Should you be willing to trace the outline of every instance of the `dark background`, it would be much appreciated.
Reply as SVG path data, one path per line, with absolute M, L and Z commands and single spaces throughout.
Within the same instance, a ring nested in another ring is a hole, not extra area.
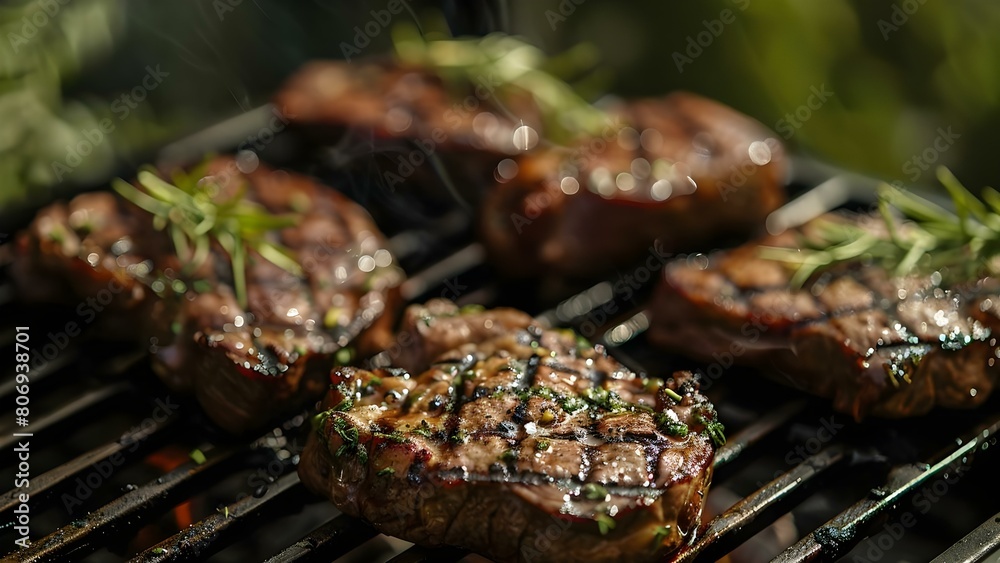
M 391 51 L 390 28 L 416 18 L 426 31 L 446 28 L 459 35 L 501 29 L 521 35 L 551 54 L 585 41 L 602 60 L 587 92 L 641 97 L 683 88 L 711 96 L 750 114 L 776 130 L 796 151 L 883 179 L 934 185 L 933 170 L 923 172 L 911 159 L 922 154 L 951 167 L 967 185 L 977 188 L 995 181 L 995 131 L 1000 122 L 1000 4 L 992 0 L 734 0 L 607 2 L 596 0 L 547 0 L 526 2 L 411 2 L 360 49 L 363 56 Z M 371 11 L 384 9 L 388 1 L 338 2 L 331 0 L 34 0 L 6 2 L 0 7 L 0 73 L 0 204 L 6 211 L 38 203 L 77 188 L 105 183 L 113 174 L 135 167 L 165 143 L 266 102 L 283 80 L 306 60 L 325 57 L 343 58 L 343 44 L 354 45 L 357 29 L 375 21 Z M 123 119 L 118 97 L 142 84 L 148 66 L 169 74 Z M 53 165 L 71 161 L 72 148 L 105 117 L 116 126 L 67 172 Z M 814 92 L 827 91 L 818 109 L 806 109 Z M 939 150 L 931 148 L 943 131 L 950 140 L 938 143 Z

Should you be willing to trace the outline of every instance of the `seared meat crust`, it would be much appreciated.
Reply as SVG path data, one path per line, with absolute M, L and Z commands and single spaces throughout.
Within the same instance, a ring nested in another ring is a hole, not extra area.
M 219 158 L 210 163 L 206 174 L 219 184 L 222 201 L 245 185 L 245 199 L 261 204 L 270 214 L 299 213 L 299 224 L 276 233 L 274 240 L 296 253 L 305 275 L 299 278 L 251 252 L 247 270 L 248 308 L 241 307 L 234 296 L 230 256 L 220 247 L 213 247 L 205 264 L 189 275 L 181 275 L 183 267 L 167 234 L 154 228 L 152 215 L 110 192 L 89 193 L 46 207 L 18 239 L 14 276 L 24 298 L 42 301 L 71 302 L 97 298 L 101 302 L 98 324 L 105 335 L 132 340 L 152 351 L 155 370 L 172 388 L 193 391 L 211 418 L 226 430 L 237 432 L 258 427 L 309 396 L 319 396 L 337 351 L 354 341 L 362 353 L 374 353 L 391 342 L 392 311 L 399 301 L 395 288 L 402 274 L 391 262 L 384 240 L 364 210 L 345 197 L 304 177 L 260 167 L 244 175 L 231 158 Z M 377 259 L 384 267 L 361 269 L 359 261 Z
M 868 415 L 897 418 L 924 414 L 934 407 L 967 408 L 982 404 L 994 388 L 998 375 L 996 330 L 1000 329 L 1000 280 L 986 278 L 942 286 L 940 274 L 897 277 L 878 266 L 859 263 L 845 264 L 815 276 L 801 289 L 789 288 L 792 271 L 783 263 L 761 258 L 759 245 L 798 248 L 814 223 L 801 229 L 757 240 L 735 250 L 713 253 L 707 261 L 679 260 L 667 265 L 652 304 L 651 340 L 666 349 L 723 365 L 735 362 L 758 367 L 762 374 L 814 394 L 832 398 L 836 409 L 860 419 Z M 830 215 L 819 220 L 854 221 L 870 229 L 878 228 L 876 218 Z
M 786 164 L 783 147 L 773 133 L 754 120 L 716 102 L 689 93 L 675 93 L 660 99 L 642 99 L 611 109 L 618 122 L 600 138 L 586 139 L 577 148 L 529 152 L 518 159 L 515 176 L 504 178 L 489 193 L 483 207 L 482 234 L 493 261 L 502 265 L 504 273 L 557 278 L 587 278 L 638 263 L 656 239 L 660 250 L 669 253 L 702 250 L 727 239 L 762 232 L 766 216 L 783 202 Z
M 331 376 L 331 388 L 302 457 L 298 472 L 308 488 L 331 499 L 343 512 L 366 519 L 383 532 L 425 545 L 458 545 L 499 561 L 653 561 L 693 538 L 710 478 L 715 447 L 709 433 L 722 438 L 715 412 L 687 373 L 667 381 L 642 379 L 570 332 L 528 326 L 467 343 L 439 355 L 420 374 L 400 369 L 335 368 Z M 468 322 L 472 335 L 489 316 L 488 311 L 452 316 L 441 322 Z

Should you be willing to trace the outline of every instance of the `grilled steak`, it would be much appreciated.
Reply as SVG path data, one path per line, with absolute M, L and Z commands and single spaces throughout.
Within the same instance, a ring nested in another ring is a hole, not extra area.
M 693 538 L 711 476 L 715 444 L 724 441 L 715 413 L 689 374 L 677 374 L 668 381 L 641 378 L 570 332 L 527 326 L 479 341 L 471 341 L 440 355 L 425 370 L 336 368 L 331 375 L 331 388 L 302 457 L 298 472 L 308 488 L 331 499 L 345 513 L 366 519 L 383 532 L 424 545 L 457 545 L 499 561 L 655 561 Z M 469 323 L 469 334 L 483 336 L 478 327 L 495 316 L 489 311 L 430 318 L 430 326 L 448 321 L 447 337 L 454 334 L 456 319 Z
M 495 77 L 491 74 L 480 83 L 469 83 L 466 88 L 457 88 L 454 83 L 446 84 L 439 75 L 428 69 L 389 60 L 368 59 L 354 62 L 328 61 L 310 63 L 292 77 L 274 99 L 274 105 L 288 119 L 291 127 L 312 141 L 332 146 L 333 164 L 371 173 L 373 161 L 380 185 L 394 191 L 401 185 L 419 187 L 413 191 L 425 198 L 429 195 L 448 196 L 439 175 L 444 170 L 462 198 L 470 199 L 475 204 L 484 188 L 493 183 L 494 168 L 501 159 L 524 150 L 515 144 L 514 130 L 525 124 L 540 131 L 541 118 L 529 95 L 506 96 L 502 106 L 497 103 Z M 433 162 L 436 158 L 442 166 L 439 170 Z
M 941 274 L 896 277 L 877 265 L 847 262 L 814 276 L 800 289 L 789 288 L 792 271 L 784 263 L 761 258 L 759 245 L 796 248 L 818 223 L 811 223 L 800 229 L 765 238 L 733 250 L 667 264 L 652 305 L 650 340 L 668 349 L 713 363 L 719 369 L 735 362 L 758 367 L 763 374 L 821 396 L 833 398 L 835 408 L 859 419 L 865 416 L 903 417 L 924 414 L 936 405 L 952 408 L 972 407 L 983 403 L 994 387 L 998 371 L 996 332 L 1000 327 L 1000 281 L 989 277 L 954 285 L 941 285 Z M 820 220 L 853 221 L 867 229 L 877 229 L 878 218 L 829 216 Z
M 153 215 L 109 192 L 89 193 L 43 209 L 18 240 L 14 275 L 24 298 L 44 301 L 97 302 L 83 322 L 97 321 L 107 335 L 133 339 L 153 352 L 154 368 L 172 388 L 193 391 L 212 419 L 226 430 L 238 432 L 264 424 L 276 414 L 321 393 L 336 353 L 354 340 L 363 354 L 377 351 L 391 341 L 392 310 L 398 301 L 395 288 L 401 276 L 376 228 L 364 210 L 341 195 L 306 178 L 261 167 L 244 175 L 230 158 L 218 158 L 208 165 L 205 182 L 219 188 L 218 201 L 225 201 L 245 187 L 242 199 L 258 203 L 267 214 L 298 213 L 297 224 L 268 234 L 296 255 L 304 275 L 296 276 L 251 251 L 246 272 L 247 308 L 241 307 L 234 294 L 231 257 L 220 247 L 213 245 L 205 262 L 187 275 L 169 236 L 153 226 Z
M 661 99 L 638 100 L 611 111 L 618 116 L 620 131 L 609 127 L 602 138 L 589 139 L 570 151 L 543 151 L 523 155 L 488 195 L 483 209 L 482 234 L 493 260 L 511 274 L 585 278 L 639 262 L 656 238 L 666 253 L 700 250 L 731 237 L 763 231 L 765 216 L 780 205 L 784 196 L 785 159 L 782 146 L 764 126 L 728 107 L 692 94 L 676 93 Z

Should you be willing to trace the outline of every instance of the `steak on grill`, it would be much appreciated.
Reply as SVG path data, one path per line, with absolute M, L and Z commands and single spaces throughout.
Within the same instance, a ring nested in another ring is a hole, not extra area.
M 336 368 L 331 375 L 331 388 L 302 456 L 298 471 L 306 487 L 331 499 L 345 513 L 366 519 L 382 532 L 427 546 L 454 545 L 470 549 L 498 561 L 654 561 L 691 540 L 698 525 L 717 444 L 724 440 L 714 409 L 699 392 L 691 374 L 679 373 L 668 381 L 640 378 L 568 330 L 543 330 L 534 325 L 508 330 L 499 336 L 480 333 L 479 326 L 493 317 L 491 312 L 456 313 L 452 318 L 430 317 L 430 327 L 445 321 L 452 326 L 438 334 L 454 335 L 456 323 L 468 322 L 470 335 L 488 337 L 440 354 L 420 372 L 393 368 L 369 370 L 349 367 Z
M 241 307 L 234 295 L 231 260 L 222 247 L 213 247 L 207 260 L 187 277 L 169 236 L 154 228 L 152 215 L 110 192 L 87 193 L 43 209 L 17 241 L 17 257 L 12 271 L 22 295 L 29 300 L 76 303 L 89 314 L 82 321 L 100 326 L 104 335 L 133 340 L 152 351 L 155 371 L 174 389 L 193 391 L 211 419 L 228 431 L 241 432 L 267 423 L 273 416 L 322 393 L 336 353 L 353 340 L 362 353 L 374 353 L 391 341 L 391 326 L 401 274 L 385 247 L 385 241 L 364 210 L 347 198 L 304 177 L 259 166 L 252 172 L 242 173 L 232 158 L 218 158 L 207 165 L 206 181 L 219 185 L 221 202 L 245 185 L 245 198 L 272 214 L 299 213 L 297 225 L 272 233 L 274 241 L 295 252 L 305 275 L 298 277 L 251 252 L 247 269 L 248 308 Z M 98 299 L 99 307 L 84 308 L 82 303 Z
M 316 61 L 305 66 L 290 79 L 274 98 L 274 105 L 289 121 L 291 128 L 313 143 L 328 146 L 327 160 L 339 167 L 373 173 L 386 192 L 395 195 L 399 188 L 409 186 L 425 201 L 429 195 L 440 199 L 458 196 L 476 206 L 484 189 L 493 182 L 494 169 L 499 161 L 524 150 L 515 145 L 514 131 L 525 124 L 541 132 L 541 117 L 528 92 L 518 96 L 506 95 L 502 105 L 497 104 L 495 76 L 483 76 L 484 83 L 470 83 L 458 88 L 455 81 L 447 83 L 433 70 L 388 59 L 370 58 L 349 63 L 340 61 Z M 445 172 L 458 194 L 448 194 L 440 177 Z
M 783 202 L 786 165 L 783 147 L 763 125 L 730 108 L 693 94 L 675 93 L 660 99 L 641 99 L 610 109 L 618 127 L 606 129 L 602 138 L 587 139 L 572 149 L 538 151 L 521 156 L 488 194 L 482 210 L 481 233 L 493 260 L 512 274 L 586 279 L 613 269 L 638 264 L 657 238 L 664 253 L 699 251 L 729 239 L 763 232 L 765 217 Z
M 812 222 L 799 229 L 753 242 L 740 248 L 668 263 L 653 300 L 650 339 L 666 349 L 724 366 L 737 363 L 755 366 L 765 375 L 817 395 L 832 398 L 836 409 L 860 419 L 865 416 L 904 417 L 926 413 L 936 405 L 951 408 L 973 407 L 984 402 L 997 382 L 999 352 L 996 337 L 1000 324 L 1000 282 L 994 278 L 972 279 L 954 285 L 942 284 L 940 274 L 897 277 L 875 264 L 845 263 L 815 275 L 800 289 L 790 287 L 791 270 L 786 264 L 761 257 L 759 245 L 796 248 L 818 223 Z M 879 229 L 880 218 L 830 215 L 816 221 L 852 221 L 870 230 Z

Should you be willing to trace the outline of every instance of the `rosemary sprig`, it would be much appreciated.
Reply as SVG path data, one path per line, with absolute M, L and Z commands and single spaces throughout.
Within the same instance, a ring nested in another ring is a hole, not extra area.
M 160 178 L 152 168 L 143 169 L 138 173 L 137 182 L 141 188 L 119 179 L 111 183 L 116 193 L 153 215 L 154 228 L 168 231 L 178 257 L 183 264 L 182 275 L 190 275 L 207 260 L 213 241 L 222 247 L 229 255 L 232 267 L 234 292 L 240 305 L 247 308 L 246 266 L 249 251 L 255 251 L 259 256 L 294 275 L 301 276 L 303 272 L 292 251 L 268 239 L 268 234 L 275 230 L 295 225 L 299 217 L 293 214 L 273 215 L 260 205 L 245 198 L 247 187 L 244 183 L 229 199 L 220 200 L 221 188 L 207 173 L 207 165 L 202 165 L 187 173 L 174 173 L 171 183 Z
M 978 198 L 961 184 L 947 168 L 939 167 L 936 176 L 949 193 L 955 208 L 954 212 L 910 192 L 887 185 L 878 188 L 878 211 L 885 225 L 885 235 L 848 222 L 824 221 L 814 223 L 808 235 L 803 237 L 801 249 L 762 246 L 759 253 L 763 257 L 784 262 L 796 268 L 790 284 L 799 288 L 816 272 L 842 263 L 870 259 L 898 276 L 918 272 L 938 272 L 949 281 L 968 280 L 978 275 L 998 273 L 995 259 L 1000 253 L 1000 192 L 988 187 L 983 190 L 983 199 Z M 906 221 L 897 223 L 897 215 Z
M 586 66 L 593 66 L 594 50 L 585 45 L 579 46 L 557 57 L 548 58 L 540 49 L 518 38 L 501 34 L 494 34 L 481 38 L 444 38 L 428 40 L 412 25 L 402 24 L 393 28 L 392 34 L 397 56 L 402 62 L 434 70 L 447 81 L 465 85 L 470 84 L 497 90 L 491 93 L 500 102 L 521 95 L 530 95 L 540 109 L 547 133 L 552 140 L 561 144 L 567 144 L 583 135 L 598 135 L 612 120 L 608 115 L 581 97 L 572 86 L 558 76 Z

